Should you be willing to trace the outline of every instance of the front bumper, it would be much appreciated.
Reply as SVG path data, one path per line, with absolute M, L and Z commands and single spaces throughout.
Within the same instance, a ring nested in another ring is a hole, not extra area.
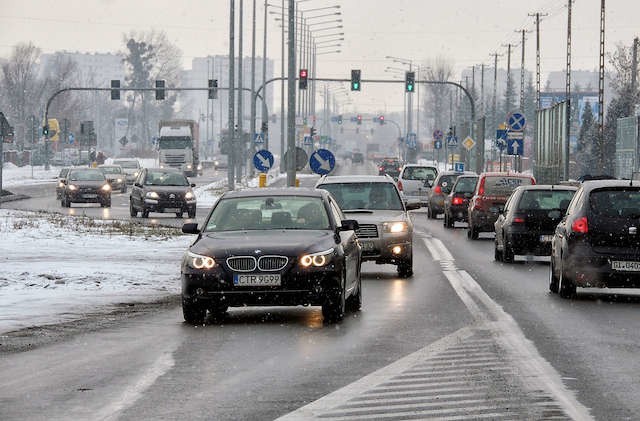
M 412 257 L 412 238 L 411 233 L 408 234 L 404 233 L 399 235 L 395 234 L 384 235 L 376 238 L 359 238 L 362 249 L 362 261 L 374 261 L 377 263 L 382 263 L 397 264 Z M 395 247 L 399 247 L 400 252 L 394 252 Z
M 144 209 L 150 212 L 162 213 L 185 212 L 195 213 L 196 209 L 196 201 L 174 200 L 168 200 L 144 199 Z
M 68 191 L 66 192 L 66 196 L 70 202 L 79 203 L 104 203 L 110 201 L 111 196 L 111 192 L 105 192 L 100 189 L 97 191 L 93 190 L 93 191 L 86 190 Z

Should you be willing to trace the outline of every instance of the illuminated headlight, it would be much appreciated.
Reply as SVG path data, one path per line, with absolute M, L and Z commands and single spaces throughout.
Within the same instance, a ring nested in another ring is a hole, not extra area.
M 151 191 L 146 193 L 145 197 L 151 199 L 156 199 L 156 200 L 160 198 L 160 197 L 157 192 Z
M 64 187 L 64 183 L 63 182 L 59 182 L 58 185 L 59 188 L 63 188 Z
M 192 167 L 193 166 L 189 164 L 188 166 L 187 164 L 187 169 L 191 169 Z
M 72 184 L 68 186 L 69 190 L 74 191 L 78 189 L 79 188 L 75 185 Z
M 306 268 L 312 266 L 320 267 L 325 265 L 330 262 L 330 255 L 333 254 L 334 250 L 333 248 L 325 251 L 310 254 L 306 254 L 300 257 L 300 265 Z
M 214 161 L 214 165 L 217 166 L 219 165 L 219 161 Z
M 195 269 L 207 269 L 205 270 L 212 269 L 216 265 L 215 261 L 212 257 L 201 255 L 187 251 L 186 256 L 188 266 L 189 266 Z
M 197 167 L 198 170 L 202 170 L 202 166 L 200 163 Z
M 408 230 L 408 224 L 405 222 L 388 222 L 383 224 L 383 230 L 386 232 L 394 233 L 407 232 Z
M 188 191 L 187 193 L 186 191 L 185 198 L 187 200 L 191 200 L 195 199 L 195 195 L 190 191 Z
M 117 181 L 117 183 L 121 183 L 124 181 L 120 178 L 118 178 Z
M 111 191 L 111 186 L 108 184 L 106 184 L 101 187 L 101 189 L 104 191 Z

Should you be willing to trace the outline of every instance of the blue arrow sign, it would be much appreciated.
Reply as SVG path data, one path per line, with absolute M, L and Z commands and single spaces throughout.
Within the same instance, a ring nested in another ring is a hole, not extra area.
M 269 171 L 273 167 L 274 159 L 273 154 L 269 151 L 265 149 L 255 152 L 253 159 L 254 167 L 259 171 L 265 173 Z
M 442 148 L 442 140 L 435 140 L 434 143 L 434 149 L 436 149 L 438 150 Z
M 75 140 L 75 137 L 73 133 L 69 133 L 68 138 L 68 140 L 69 144 L 73 144 Z
M 507 150 L 507 154 L 510 155 L 523 155 L 524 143 L 522 139 L 511 139 L 508 141 Z
M 332 152 L 326 149 L 319 149 L 310 155 L 309 164 L 312 171 L 316 173 L 321 175 L 325 175 L 331 172 L 335 166 L 335 157 Z
M 512 131 L 523 131 L 526 125 L 526 121 L 525 117 L 522 113 L 518 112 L 513 112 L 509 114 L 507 121 L 508 128 Z
M 417 137 L 416 133 L 408 133 L 406 141 L 407 145 L 408 148 L 412 149 L 416 148 L 417 144 Z

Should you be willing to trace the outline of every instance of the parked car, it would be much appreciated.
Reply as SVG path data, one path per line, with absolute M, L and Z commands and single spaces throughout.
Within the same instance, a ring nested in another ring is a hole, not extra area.
M 61 207 L 70 207 L 72 203 L 98 203 L 103 207 L 111 207 L 111 187 L 102 171 L 94 168 L 72 168 L 68 173 L 66 177 L 63 181 L 64 187 L 61 193 Z
M 494 232 L 494 225 L 507 200 L 515 188 L 520 186 L 536 184 L 534 176 L 520 173 L 502 172 L 487 172 L 480 174 L 473 196 L 469 204 L 468 211 L 468 228 L 467 235 L 469 239 L 477 240 L 480 232 Z
M 551 252 L 551 240 L 556 227 L 566 212 L 568 206 L 577 188 L 572 186 L 548 185 L 530 185 L 516 188 L 507 201 L 503 210 L 494 224 L 495 234 L 494 256 L 496 261 L 512 262 L 517 255 L 549 256 Z
M 121 166 L 126 176 L 126 184 L 133 184 L 134 180 L 136 179 L 140 172 L 141 168 L 140 162 L 134 158 L 130 159 L 115 159 L 112 164 Z
M 395 180 L 397 179 L 400 173 L 401 167 L 402 169 L 402 164 L 398 158 L 388 157 L 390 158 L 383 158 L 378 164 L 378 175 L 389 175 Z
M 425 180 L 425 187 L 428 187 L 427 194 L 427 217 L 430 219 L 436 219 L 439 214 L 444 213 L 444 199 L 450 192 L 458 177 L 462 175 L 476 175 L 476 172 L 467 171 L 461 172 L 449 170 L 440 172 L 434 181 Z
M 428 187 L 425 187 L 425 181 L 428 180 L 434 181 L 437 176 L 438 172 L 437 166 L 429 166 L 418 164 L 405 164 L 402 168 L 398 177 L 397 184 L 398 188 L 402 193 L 405 199 L 419 202 L 421 206 L 426 206 L 427 202 L 427 197 Z
M 105 175 L 113 190 L 119 190 L 123 193 L 126 193 L 127 189 L 126 176 L 121 166 L 117 165 L 103 165 L 105 164 L 97 166 Z
M 171 168 L 146 168 L 141 170 L 131 189 L 130 198 L 130 215 L 135 218 L 140 212 L 143 218 L 148 218 L 150 212 L 167 213 L 174 213 L 179 218 L 186 212 L 189 218 L 196 218 L 196 197 L 191 187 L 195 187 L 180 170 Z
M 400 276 L 407 277 L 413 275 L 413 264 L 412 243 L 413 225 L 406 210 L 417 209 L 421 206 L 416 202 L 408 202 L 405 206 L 393 179 L 389 176 L 324 176 L 317 182 L 316 188 L 328 190 L 335 198 L 341 209 L 348 217 L 352 217 L 358 221 L 359 227 L 357 232 L 362 248 L 363 261 L 374 261 L 380 264 L 395 264 Z
M 64 190 L 65 186 L 64 180 L 69 172 L 71 168 L 72 167 L 62 167 L 57 177 L 56 192 L 56 200 L 60 200 L 62 198 L 62 194 Z
M 473 194 L 478 179 L 478 175 L 461 175 L 456 180 L 449 194 L 444 197 L 444 215 L 443 224 L 445 228 L 453 228 L 456 221 L 467 222 L 468 214 L 468 205 Z
M 183 233 L 199 234 L 184 256 L 182 263 L 182 304 L 184 320 L 190 323 L 201 323 L 205 318 L 207 309 L 214 317 L 219 317 L 226 312 L 229 306 L 320 305 L 326 322 L 334 322 L 342 319 L 346 308 L 359 310 L 362 302 L 361 263 L 361 250 L 355 231 L 358 226 L 356 221 L 346 219 L 334 199 L 326 191 L 306 188 L 263 188 L 225 192 L 217 202 L 199 230 L 196 223 L 184 224 Z
M 570 203 L 565 216 L 556 227 L 551 243 L 551 257 L 549 287 L 552 292 L 559 293 L 562 298 L 572 298 L 576 293 L 576 287 L 640 288 L 640 185 L 639 181 L 621 180 L 584 181 Z

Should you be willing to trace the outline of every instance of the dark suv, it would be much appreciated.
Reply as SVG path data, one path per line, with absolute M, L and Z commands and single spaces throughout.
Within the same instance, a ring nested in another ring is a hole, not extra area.
M 378 165 L 378 175 L 387 175 L 391 176 L 396 181 L 401 171 L 402 165 L 399 159 L 395 158 L 383 158 Z
M 464 175 L 458 177 L 451 191 L 444 199 L 444 217 L 443 224 L 445 228 L 453 228 L 456 221 L 467 222 L 468 214 L 468 205 L 473 194 L 478 179 L 478 175 Z
M 480 174 L 474 194 L 469 204 L 468 213 L 468 230 L 467 234 L 469 238 L 474 240 L 478 238 L 480 232 L 494 232 L 494 225 L 507 200 L 515 188 L 524 185 L 531 185 L 536 184 L 534 176 L 520 173 L 500 172 L 487 172 Z
M 444 212 L 444 197 L 449 194 L 458 177 L 462 175 L 476 175 L 476 173 L 470 171 L 460 172 L 447 170 L 439 173 L 435 180 L 432 181 L 428 179 L 425 182 L 425 186 L 428 187 L 427 196 L 427 217 L 430 219 L 436 219 L 438 215 Z
M 551 257 L 549 287 L 552 292 L 558 292 L 562 298 L 570 298 L 576 294 L 576 287 L 593 287 L 636 288 L 640 287 L 640 183 L 636 181 L 622 180 L 585 181 L 574 196 L 563 219 L 557 226 L 551 242 Z

